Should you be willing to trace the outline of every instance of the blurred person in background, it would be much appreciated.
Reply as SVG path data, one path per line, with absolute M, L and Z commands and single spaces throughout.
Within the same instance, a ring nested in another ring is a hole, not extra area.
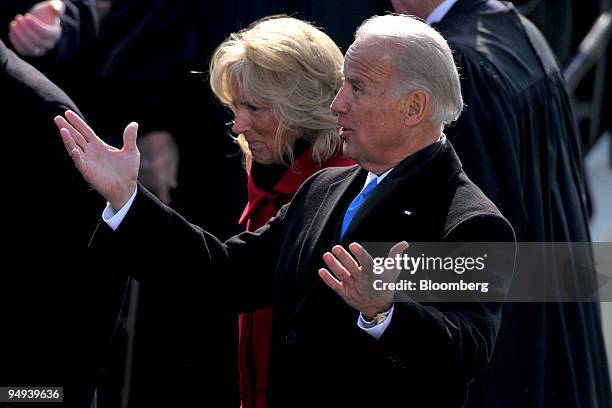
M 582 151 L 574 116 L 563 78 L 553 54 L 539 31 L 510 5 L 496 0 L 429 0 L 392 0 L 396 12 L 420 16 L 442 33 L 453 51 L 460 72 L 466 109 L 457 122 L 444 131 L 456 149 L 466 172 L 511 222 L 517 234 L 517 242 L 589 242 L 587 195 Z M 585 302 L 509 303 L 504 306 L 502 324 L 491 363 L 475 380 L 470 389 L 468 407 L 612 407 L 612 395 L 603 339 L 599 304 Z M 575 269 L 570 272 L 577 282 L 594 279 L 592 265 Z M 526 287 L 545 277 L 521 276 L 520 267 L 515 276 L 515 287 Z M 550 280 L 549 284 L 562 291 L 561 282 Z
M 580 45 L 598 17 L 604 12 L 612 10 L 610 0 L 589 0 L 582 2 L 575 2 L 571 0 L 545 0 L 528 2 L 524 0 L 513 2 L 522 5 L 529 19 L 535 23 L 545 36 L 559 60 L 561 67 L 566 69 L 579 51 Z M 612 95 L 610 88 L 612 53 L 608 42 L 607 58 L 603 69 L 604 83 L 599 82 L 596 74 L 597 68 L 589 70 L 579 83 L 572 95 L 585 154 L 591 149 L 598 139 L 606 130 L 611 133 L 612 116 L 604 113 L 609 112 Z M 595 95 L 600 89 L 604 89 L 601 96 Z
M 66 5 L 60 0 L 52 0 L 35 4 L 25 15 L 18 14 L 9 25 L 9 37 L 12 45 L 17 53 L 24 57 L 39 57 L 44 55 L 56 46 L 62 35 L 63 31 L 61 23 L 61 17 L 63 17 L 66 10 Z
M 161 130 L 157 130 L 145 134 L 138 140 L 138 146 L 141 153 L 141 165 L 139 173 L 139 179 L 143 185 L 157 196 L 164 204 L 168 205 L 172 202 L 171 191 L 177 187 L 177 177 L 179 161 L 179 152 L 175 140 L 169 132 Z
M 272 17 L 255 22 L 250 28 L 233 34 L 217 48 L 212 58 L 210 73 L 212 90 L 222 103 L 231 109 L 235 116 L 231 130 L 244 153 L 248 176 L 248 202 L 240 218 L 240 224 L 246 224 L 247 231 L 255 231 L 276 214 L 282 205 L 287 204 L 305 180 L 321 168 L 353 165 L 352 161 L 341 156 L 342 143 L 338 131 L 337 118 L 329 107 L 342 82 L 343 55 L 331 38 L 308 23 L 290 17 Z M 240 315 L 240 372 L 242 407 L 264 408 L 270 344 L 272 332 L 272 307 Z

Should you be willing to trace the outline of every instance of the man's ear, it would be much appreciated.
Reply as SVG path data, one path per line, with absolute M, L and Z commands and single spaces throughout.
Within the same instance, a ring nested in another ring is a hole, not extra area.
M 404 124 L 409 127 L 416 126 L 422 123 L 430 113 L 430 98 L 428 93 L 422 90 L 416 90 L 407 94 L 405 98 Z

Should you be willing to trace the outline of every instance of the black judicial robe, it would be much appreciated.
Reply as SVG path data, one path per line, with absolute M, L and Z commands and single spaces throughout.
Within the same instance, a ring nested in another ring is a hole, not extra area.
M 436 27 L 449 42 L 459 68 L 466 108 L 459 120 L 445 131 L 455 147 L 468 175 L 500 209 L 513 225 L 519 241 L 590 242 L 586 201 L 586 186 L 580 144 L 568 95 L 555 60 L 545 41 L 535 27 L 506 3 L 481 0 L 459 0 Z M 509 303 L 505 307 L 495 352 L 488 368 L 478 376 L 470 388 L 468 407 L 612 407 L 609 376 L 603 339 L 599 303 Z

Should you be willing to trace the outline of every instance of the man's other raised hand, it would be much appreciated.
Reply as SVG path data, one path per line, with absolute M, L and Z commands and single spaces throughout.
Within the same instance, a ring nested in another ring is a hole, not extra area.
M 136 144 L 138 124 L 132 121 L 124 130 L 123 139 L 124 146 L 121 150 L 107 144 L 98 137 L 82 118 L 68 109 L 63 117 L 58 115 L 53 120 L 59 129 L 64 144 L 75 165 L 89 184 L 109 202 L 112 207 L 116 211 L 123 207 L 136 189 L 140 159 L 140 154 Z

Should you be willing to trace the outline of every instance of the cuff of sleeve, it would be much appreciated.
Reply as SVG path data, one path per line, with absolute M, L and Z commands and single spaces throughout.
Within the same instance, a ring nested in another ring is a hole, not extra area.
M 131 196 L 124 206 L 120 210 L 116 212 L 114 210 L 108 202 L 102 214 L 102 218 L 105 223 L 114 231 L 118 228 L 127 214 L 132 205 L 137 193 L 137 187 Z
M 394 310 L 394 306 L 392 306 L 388 314 L 384 320 L 378 323 L 373 323 L 366 321 L 361 313 L 360 314 L 356 325 L 377 340 L 383 335 L 391 321 L 393 314 Z

